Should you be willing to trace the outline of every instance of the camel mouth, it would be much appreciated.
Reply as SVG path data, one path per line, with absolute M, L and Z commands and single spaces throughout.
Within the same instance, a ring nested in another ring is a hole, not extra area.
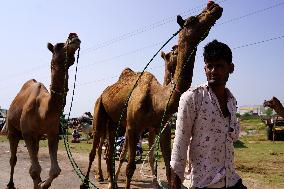
M 205 21 L 203 22 L 208 22 L 208 24 L 212 25 L 209 23 L 214 22 L 211 24 L 214 24 L 216 20 L 217 20 L 222 16 L 223 8 L 221 7 L 217 4 L 212 1 L 209 1 L 206 7 L 202 12 L 202 13 L 198 15 L 198 16 L 200 20 L 200 22 Z
M 81 41 L 78 37 L 77 34 L 73 33 L 70 33 L 68 38 L 65 44 L 65 48 L 67 48 L 69 50 L 75 51 L 80 48 Z

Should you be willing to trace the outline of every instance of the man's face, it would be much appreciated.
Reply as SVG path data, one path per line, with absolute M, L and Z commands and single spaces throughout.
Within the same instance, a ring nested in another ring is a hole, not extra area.
M 204 67 L 208 83 L 211 86 L 217 86 L 224 85 L 225 87 L 227 80 L 228 82 L 229 74 L 233 72 L 234 68 L 234 64 L 232 63 L 228 64 L 225 60 L 221 59 L 220 60 L 212 61 L 205 61 L 205 67 Z

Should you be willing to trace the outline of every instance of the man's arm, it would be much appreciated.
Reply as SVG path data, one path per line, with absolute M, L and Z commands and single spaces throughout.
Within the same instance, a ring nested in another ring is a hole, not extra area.
M 175 188 L 180 188 L 181 183 L 184 178 L 184 173 L 187 157 L 187 152 L 190 141 L 192 134 L 192 127 L 194 123 L 196 116 L 196 110 L 195 106 L 194 93 L 190 92 L 187 92 L 182 95 L 180 100 L 179 102 L 179 106 L 177 116 L 175 135 L 172 152 L 171 157 L 171 182 L 170 184 L 172 189 Z

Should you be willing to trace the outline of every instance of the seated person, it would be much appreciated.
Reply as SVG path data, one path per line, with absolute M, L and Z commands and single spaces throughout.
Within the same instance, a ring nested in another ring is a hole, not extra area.
M 79 141 L 80 137 L 80 133 L 76 130 L 78 129 L 74 129 L 72 135 L 73 139 L 72 140 L 73 144 L 75 142 L 81 142 Z

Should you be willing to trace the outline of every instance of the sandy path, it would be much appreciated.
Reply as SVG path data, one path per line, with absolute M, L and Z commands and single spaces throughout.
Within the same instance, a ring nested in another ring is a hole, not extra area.
M 80 180 L 74 171 L 68 159 L 65 151 L 58 151 L 58 160 L 62 171 L 58 178 L 54 180 L 52 184 L 51 189 L 79 189 L 81 182 Z M 33 183 L 31 178 L 28 172 L 30 164 L 28 154 L 26 147 L 21 143 L 19 146 L 17 155 L 18 161 L 15 170 L 14 180 L 15 184 L 18 189 L 29 189 L 33 188 Z M 0 188 L 4 189 L 9 180 L 10 167 L 9 162 L 10 155 L 8 142 L 0 142 Z M 141 164 L 138 164 L 136 170 L 134 174 L 132 183 L 131 188 L 135 189 L 140 188 L 154 188 L 150 178 L 145 178 L 141 176 L 139 172 L 140 170 Z M 39 153 L 39 157 L 40 163 L 42 167 L 42 171 L 41 175 L 43 180 L 47 178 L 49 170 L 50 164 L 48 150 L 47 148 L 41 148 Z M 76 153 L 72 153 L 77 163 L 84 172 L 86 171 L 88 163 L 88 155 L 85 154 L 83 155 Z M 267 186 L 250 179 L 247 179 L 243 181 L 248 187 L 250 189 L 276 189 L 276 187 Z M 124 163 L 118 184 L 120 188 L 124 188 L 125 174 L 125 167 L 126 163 Z M 160 179 L 165 180 L 165 168 L 160 162 L 158 173 Z M 100 184 L 96 182 L 98 188 L 103 189 L 107 188 L 107 182 L 101 183 Z M 146 165 L 145 170 L 145 174 L 150 174 L 150 168 Z M 106 168 L 103 162 L 103 171 L 106 179 Z M 94 181 L 93 170 L 91 174 L 92 181 Z
M 81 181 L 80 180 L 74 171 L 68 159 L 65 151 L 58 151 L 58 159 L 60 167 L 62 171 L 58 178 L 54 180 L 52 184 L 51 189 L 62 189 L 60 188 L 76 189 L 80 188 Z M 19 189 L 26 189 L 33 188 L 33 183 L 31 178 L 28 172 L 30 164 L 29 159 L 28 153 L 26 148 L 23 144 L 19 144 L 17 156 L 18 158 L 17 164 L 15 168 L 14 180 L 15 186 Z M 10 155 L 8 142 L 0 142 L 0 187 L 1 189 L 5 188 L 9 180 L 10 167 L 9 162 Z M 155 187 L 152 184 L 151 179 L 144 178 L 139 174 L 141 164 L 138 164 L 135 172 L 132 183 L 132 188 L 151 188 Z M 41 176 L 43 180 L 47 178 L 49 170 L 50 164 L 49 156 L 47 148 L 40 148 L 39 154 L 39 158 L 40 164 L 42 168 Z M 73 153 L 73 157 L 74 157 L 77 163 L 84 172 L 86 171 L 88 162 L 88 156 L 75 153 Z M 125 179 L 123 179 L 123 175 L 125 175 L 125 167 L 126 163 L 125 162 L 122 168 L 122 173 L 120 174 L 119 187 L 123 187 Z M 107 182 L 102 183 L 96 183 L 99 188 L 107 188 Z M 165 175 L 165 170 L 163 166 L 159 174 L 163 176 Z M 150 172 L 149 167 L 145 167 L 145 171 L 148 175 Z M 106 179 L 106 166 L 103 167 L 104 173 Z M 92 179 L 94 182 L 94 177 L 92 173 Z

